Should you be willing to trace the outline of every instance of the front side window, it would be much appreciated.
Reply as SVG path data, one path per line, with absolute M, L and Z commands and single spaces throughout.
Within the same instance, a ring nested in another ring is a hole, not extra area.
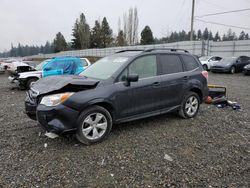
M 167 55 L 160 55 L 161 64 L 162 68 L 162 74 L 170 74 L 174 73 L 183 72 L 183 68 L 182 63 L 180 60 L 180 58 L 176 55 L 169 55 L 165 54 Z
M 187 71 L 190 71 L 196 69 L 198 66 L 199 68 L 199 65 L 198 63 L 192 56 L 188 55 L 182 55 L 182 58 L 183 60 Z
M 155 55 L 152 55 L 148 56 L 144 56 L 137 59 L 135 61 L 130 64 L 129 69 L 129 74 L 137 74 L 139 75 L 139 79 L 145 78 L 152 77 L 157 75 L 157 62 L 156 57 Z

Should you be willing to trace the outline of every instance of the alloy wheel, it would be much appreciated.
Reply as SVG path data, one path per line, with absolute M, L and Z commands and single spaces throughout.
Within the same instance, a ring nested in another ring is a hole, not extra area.
M 101 113 L 93 113 L 89 115 L 84 119 L 82 126 L 82 132 L 85 137 L 90 140 L 95 140 L 103 136 L 107 129 L 108 125 L 108 123 L 106 117 Z
M 187 100 L 185 106 L 185 110 L 188 116 L 192 116 L 197 112 L 199 103 L 197 98 L 194 96 L 190 96 Z

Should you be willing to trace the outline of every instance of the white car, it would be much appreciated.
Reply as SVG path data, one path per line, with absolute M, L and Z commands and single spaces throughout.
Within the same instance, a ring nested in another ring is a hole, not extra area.
M 0 67 L 0 73 L 4 73 L 5 71 L 3 67 L 1 65 Z
M 222 58 L 223 57 L 215 56 L 203 56 L 199 58 L 200 61 L 203 66 L 204 70 L 210 70 L 211 66 L 213 66 L 213 64 L 219 62 Z
M 26 70 L 33 69 L 34 69 L 33 67 L 28 64 L 26 63 L 28 62 L 20 61 L 15 61 L 13 62 L 8 64 L 7 67 L 7 72 L 10 74 L 16 74 L 18 69 L 18 68 Z
M 42 62 L 35 67 L 36 71 L 32 71 L 28 72 L 20 73 L 17 78 L 11 78 L 18 80 L 18 84 L 20 88 L 24 88 L 29 89 L 32 84 L 41 78 L 42 78 L 42 72 L 43 66 L 51 59 L 49 59 Z M 83 64 L 83 66 L 85 69 L 91 65 L 90 61 L 86 58 L 80 58 Z
M 8 59 L 6 60 L 0 63 L 2 64 L 0 65 L 2 69 L 6 70 L 11 63 L 19 61 L 15 59 Z

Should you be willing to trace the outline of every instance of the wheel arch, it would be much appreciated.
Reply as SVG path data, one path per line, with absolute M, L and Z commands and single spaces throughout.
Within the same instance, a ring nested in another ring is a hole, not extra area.
M 191 88 L 189 91 L 196 93 L 199 97 L 200 98 L 200 102 L 204 101 L 203 100 L 203 95 L 201 89 L 200 89 L 196 87 L 195 88 Z

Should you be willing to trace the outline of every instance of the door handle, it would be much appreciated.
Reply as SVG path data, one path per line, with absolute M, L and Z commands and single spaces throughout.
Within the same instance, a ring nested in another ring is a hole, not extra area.
M 184 75 L 183 80 L 187 80 L 191 77 L 189 76 L 185 76 Z
M 160 82 L 155 82 L 151 85 L 156 86 L 160 86 Z

